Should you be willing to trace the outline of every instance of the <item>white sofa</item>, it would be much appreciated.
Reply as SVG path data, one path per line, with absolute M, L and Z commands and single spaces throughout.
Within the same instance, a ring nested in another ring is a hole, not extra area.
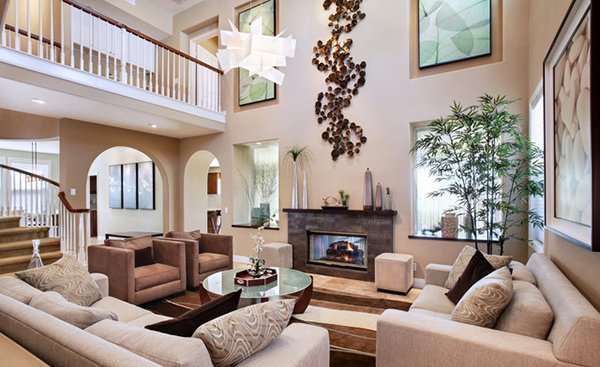
M 454 304 L 443 294 L 448 290 L 443 287 L 452 266 L 442 265 L 428 265 L 426 278 L 427 284 L 409 311 L 387 310 L 379 318 L 377 326 L 377 367 L 406 366 L 416 367 L 423 366 L 505 367 L 510 366 L 537 367 L 570 366 L 600 366 L 600 314 L 568 280 L 550 259 L 540 254 L 534 254 L 525 267 L 534 275 L 538 287 L 554 314 L 554 320 L 546 340 L 499 330 L 479 327 L 449 320 Z
M 169 319 L 136 306 L 108 296 L 108 280 L 103 274 L 92 274 L 105 296 L 90 307 L 110 310 L 118 316 L 119 322 L 114 324 L 115 332 L 126 325 L 135 327 L 137 332 L 141 332 L 153 348 L 163 348 L 159 351 L 169 357 L 172 362 L 158 364 L 126 349 L 29 306 L 27 300 L 40 291 L 15 278 L 12 284 L 21 283 L 16 287 L 0 289 L 0 341 L 4 340 L 8 350 L 2 352 L 2 360 L 18 360 L 21 366 L 49 364 L 47 365 L 64 367 L 135 366 L 153 366 L 166 365 L 211 367 L 212 363 L 206 347 L 200 339 L 168 336 L 142 328 L 146 325 Z M 329 366 L 329 342 L 328 333 L 325 329 L 304 324 L 293 324 L 287 327 L 279 337 L 266 348 L 243 361 L 237 366 L 306 366 L 325 367 Z M 168 337 L 171 344 L 156 345 L 156 333 L 161 337 Z M 109 327 L 114 321 L 105 320 L 91 326 L 93 328 L 102 323 Z M 40 360 L 24 355 L 20 345 Z M 137 338 L 133 343 L 140 343 Z

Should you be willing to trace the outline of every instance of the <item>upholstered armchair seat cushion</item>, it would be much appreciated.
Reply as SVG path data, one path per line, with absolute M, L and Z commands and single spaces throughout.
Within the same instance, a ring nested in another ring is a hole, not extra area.
M 229 257 L 226 255 L 214 253 L 199 253 L 198 256 L 198 264 L 199 274 L 205 273 L 228 267 L 229 263 Z
M 180 279 L 180 270 L 176 267 L 160 263 L 155 263 L 155 264 L 139 267 L 134 269 L 135 285 L 135 290 L 138 291 L 146 289 Z

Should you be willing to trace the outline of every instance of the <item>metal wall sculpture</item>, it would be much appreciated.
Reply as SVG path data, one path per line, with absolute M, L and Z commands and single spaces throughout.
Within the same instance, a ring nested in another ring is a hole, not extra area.
M 366 61 L 356 62 L 350 54 L 350 49 L 353 43 L 352 39 L 339 40 L 344 33 L 350 33 L 366 15 L 360 11 L 361 0 L 325 0 L 322 5 L 326 11 L 334 4 L 336 12 L 329 16 L 329 26 L 331 30 L 331 38 L 325 42 L 319 40 L 313 50 L 315 55 L 312 61 L 319 71 L 326 73 L 325 82 L 327 86 L 327 91 L 319 93 L 315 107 L 315 112 L 318 117 L 318 124 L 326 123 L 327 127 L 321 137 L 332 145 L 331 157 L 334 161 L 344 155 L 351 157 L 360 152 L 361 147 L 367 140 L 362 127 L 356 123 L 351 121 L 344 115 L 343 110 L 351 105 L 353 97 L 359 94 L 359 88 L 365 85 L 366 69 Z

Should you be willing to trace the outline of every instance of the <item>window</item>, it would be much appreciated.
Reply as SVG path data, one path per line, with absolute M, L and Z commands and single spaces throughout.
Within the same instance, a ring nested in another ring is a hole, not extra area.
M 235 174 L 234 183 L 234 226 L 257 227 L 263 225 L 268 228 L 279 228 L 279 150 L 277 141 L 265 141 L 248 144 L 234 145 L 234 160 Z
M 536 90 L 530 104 L 529 133 L 529 139 L 543 150 L 544 148 L 544 105 L 541 84 Z M 529 227 L 529 240 L 533 241 L 534 247 L 542 246 L 544 239 L 544 229 L 536 228 L 530 224 Z M 531 197 L 529 201 L 529 209 L 534 211 L 543 218 L 545 210 L 544 197 Z M 543 179 L 543 177 L 532 177 L 532 179 Z
M 431 192 L 436 191 L 448 185 L 448 182 L 436 182 L 435 178 L 430 176 L 428 167 L 417 167 L 417 163 L 422 159 L 422 152 L 419 151 L 414 154 L 414 181 L 413 230 L 414 235 L 419 236 L 437 236 L 441 235 L 440 230 L 441 217 L 444 212 L 457 206 L 457 201 L 455 197 L 449 194 L 444 194 L 443 196 L 432 198 L 428 196 Z M 427 126 L 414 127 L 414 141 L 418 140 L 430 132 L 431 129 Z

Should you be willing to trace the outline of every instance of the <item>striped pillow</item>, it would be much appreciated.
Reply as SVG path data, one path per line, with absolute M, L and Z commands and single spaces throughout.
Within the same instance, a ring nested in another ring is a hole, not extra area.
M 295 304 L 295 300 L 279 300 L 258 304 L 243 308 L 220 317 L 204 324 L 195 331 L 192 337 L 199 338 L 205 343 L 215 367 L 232 366 L 239 363 L 253 354 L 265 348 L 278 337 L 288 324 Z
M 40 268 L 27 270 L 16 273 L 19 278 L 34 287 L 42 291 L 54 291 L 60 294 L 68 301 L 81 306 L 89 306 L 102 298 L 102 294 L 99 288 L 86 269 L 78 262 L 74 256 L 64 257 L 52 264 L 44 266 Z
M 483 278 L 476 283 L 468 290 L 455 307 L 451 316 L 451 320 L 478 326 L 490 328 L 494 327 L 498 319 L 511 300 L 513 293 L 513 285 L 511 273 L 507 267 L 502 267 Z

